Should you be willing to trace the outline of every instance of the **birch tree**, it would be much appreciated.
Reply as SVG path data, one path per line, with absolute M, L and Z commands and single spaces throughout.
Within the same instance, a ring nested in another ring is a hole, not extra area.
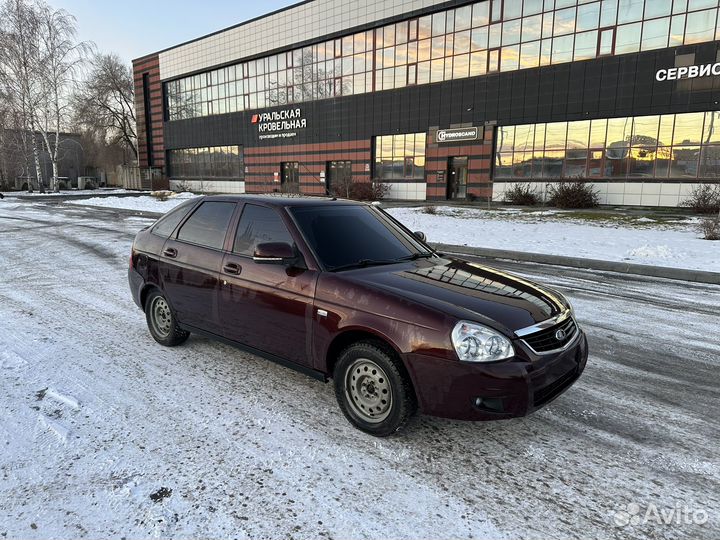
M 31 171 L 34 167 L 40 190 L 44 193 L 44 184 L 36 131 L 36 112 L 41 102 L 42 91 L 40 83 L 41 58 L 40 47 L 40 4 L 27 0 L 8 0 L 0 6 L 0 85 L 6 98 L 6 105 L 15 115 L 24 161 L 23 173 L 28 179 L 28 189 L 32 191 Z
M 72 90 L 81 66 L 91 49 L 89 43 L 77 41 L 76 19 L 65 10 L 55 10 L 46 5 L 39 5 L 38 19 L 40 27 L 39 36 L 40 59 L 42 68 L 39 72 L 42 103 L 36 111 L 36 122 L 52 166 L 51 188 L 58 192 L 59 164 L 62 132 L 70 118 Z

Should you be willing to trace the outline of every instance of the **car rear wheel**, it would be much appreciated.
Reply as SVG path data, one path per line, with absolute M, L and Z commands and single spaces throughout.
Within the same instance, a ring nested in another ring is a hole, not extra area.
M 414 392 L 401 364 L 383 348 L 371 342 L 361 342 L 350 346 L 341 353 L 334 370 L 334 381 L 336 397 L 342 411 L 348 420 L 357 428 L 372 435 L 382 437 L 390 435 L 401 429 L 415 413 L 417 408 Z
M 146 318 L 149 330 L 154 339 L 160 344 L 171 347 L 181 344 L 187 340 L 190 334 L 186 331 L 180 329 L 177 324 L 176 318 L 167 300 L 159 290 L 153 290 L 148 296 L 145 305 Z

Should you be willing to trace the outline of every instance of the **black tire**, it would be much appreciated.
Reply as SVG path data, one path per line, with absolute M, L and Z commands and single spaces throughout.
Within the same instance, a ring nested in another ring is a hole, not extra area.
M 362 431 L 377 437 L 384 437 L 395 433 L 404 427 L 417 410 L 417 401 L 410 381 L 402 365 L 388 349 L 380 344 L 367 341 L 356 343 L 345 349 L 340 355 L 335 366 L 333 375 L 336 397 L 341 410 L 350 423 Z
M 182 344 L 188 339 L 190 333 L 179 328 L 174 313 L 170 307 L 169 303 L 160 290 L 154 289 L 149 293 L 145 303 L 145 311 L 148 328 L 153 338 L 162 345 L 172 347 Z

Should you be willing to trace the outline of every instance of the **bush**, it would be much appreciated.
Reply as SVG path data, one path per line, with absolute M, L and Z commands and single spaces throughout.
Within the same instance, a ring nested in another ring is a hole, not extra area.
M 700 184 L 694 187 L 689 198 L 681 203 L 681 206 L 689 207 L 694 212 L 700 214 L 716 214 L 720 212 L 720 185 Z
M 191 191 L 189 182 L 185 181 L 186 180 L 182 180 L 180 181 L 176 181 L 174 191 L 178 193 L 189 192 Z
M 703 238 L 707 240 L 720 240 L 720 215 L 715 216 L 706 218 L 701 221 L 698 226 L 699 231 L 703 234 Z
M 388 193 L 390 188 L 387 184 L 380 182 L 353 182 L 349 189 L 349 198 L 361 201 L 375 201 L 383 199 Z
M 422 211 L 424 214 L 433 215 L 437 215 L 437 207 L 433 206 L 427 206 L 423 207 Z
M 599 203 L 598 193 L 594 190 L 592 184 L 579 180 L 564 180 L 550 187 L 550 196 L 548 200 L 549 204 L 556 207 L 569 209 L 598 207 Z
M 516 205 L 531 206 L 536 206 L 539 202 L 539 198 L 534 188 L 531 184 L 523 183 L 516 183 L 506 190 L 504 197 L 505 202 Z

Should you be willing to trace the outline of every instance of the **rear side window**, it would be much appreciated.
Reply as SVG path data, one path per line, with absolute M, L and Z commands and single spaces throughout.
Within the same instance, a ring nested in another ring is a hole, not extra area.
M 182 226 L 178 234 L 178 240 L 184 241 L 216 249 L 222 249 L 227 229 L 236 205 L 229 202 L 204 202 L 199 207 Z
M 191 200 L 183 203 L 167 213 L 157 221 L 152 230 L 152 233 L 164 237 L 169 237 L 178 225 L 187 214 L 196 201 Z
M 293 244 L 294 242 L 280 215 L 272 209 L 246 203 L 239 223 L 233 249 L 235 253 L 252 256 L 258 243 L 279 242 Z

